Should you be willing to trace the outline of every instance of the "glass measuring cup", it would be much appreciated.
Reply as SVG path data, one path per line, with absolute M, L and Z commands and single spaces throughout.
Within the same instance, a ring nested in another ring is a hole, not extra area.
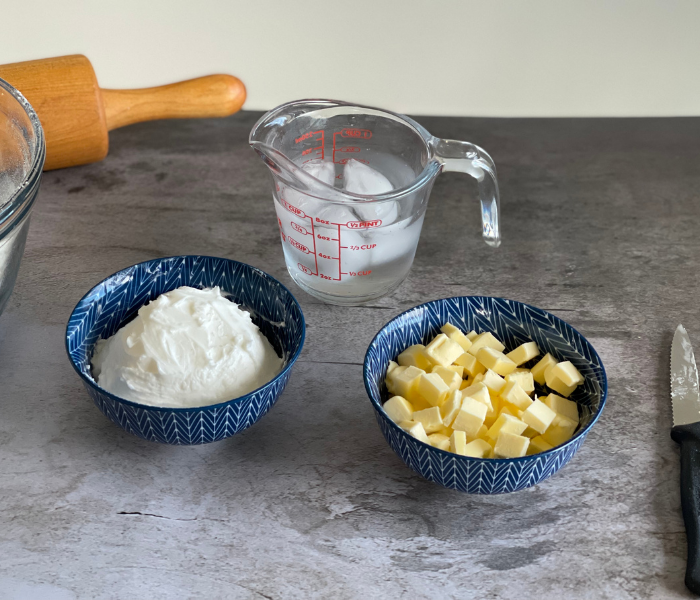
M 357 305 L 382 297 L 397 288 L 408 274 L 413 261 L 432 185 L 440 171 L 466 172 L 476 179 L 481 206 L 483 239 L 494 248 L 500 244 L 499 223 L 499 193 L 494 162 L 484 150 L 468 142 L 436 138 L 410 118 L 384 110 L 329 100 L 301 100 L 282 105 L 265 114 L 252 129 L 249 141 L 272 172 L 274 201 L 287 268 L 294 281 L 308 293 L 332 304 Z

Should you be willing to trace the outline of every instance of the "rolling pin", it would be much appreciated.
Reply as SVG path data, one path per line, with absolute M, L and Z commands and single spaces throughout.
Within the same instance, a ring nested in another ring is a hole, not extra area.
M 246 98 L 245 85 L 238 79 L 230 75 L 219 74 L 202 77 L 158 87 L 129 90 L 100 89 L 91 62 L 84 55 L 72 55 L 4 65 L 0 65 L 0 76 L 21 92 L 35 109 L 43 126 L 46 142 L 45 171 L 100 161 L 107 155 L 109 146 L 109 130 L 148 120 L 179 118 L 219 117 L 227 116 L 240 110 Z

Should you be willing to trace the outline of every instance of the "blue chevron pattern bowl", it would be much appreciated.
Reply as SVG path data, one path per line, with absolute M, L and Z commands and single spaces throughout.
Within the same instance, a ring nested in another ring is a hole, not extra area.
M 428 480 L 459 491 L 480 494 L 499 494 L 517 491 L 534 485 L 550 477 L 571 459 L 602 412 L 607 394 L 607 379 L 600 357 L 589 342 L 569 324 L 542 309 L 507 299 L 475 296 L 440 299 L 418 306 L 396 317 L 380 330 L 369 346 L 364 363 L 364 382 L 381 430 L 389 445 L 408 466 Z M 465 331 L 491 332 L 506 345 L 508 352 L 524 342 L 535 341 L 543 353 L 549 352 L 558 360 L 570 360 L 586 379 L 570 397 L 579 403 L 581 427 L 568 442 L 540 454 L 512 459 L 478 459 L 449 453 L 418 441 L 391 421 L 382 409 L 382 404 L 388 397 L 384 382 L 388 363 L 411 344 L 426 344 L 440 332 L 440 327 L 448 322 Z
M 181 445 L 201 444 L 221 440 L 248 428 L 262 417 L 274 404 L 287 384 L 292 368 L 302 349 L 305 336 L 305 322 L 300 306 L 286 287 L 264 272 L 246 264 L 222 258 L 199 256 L 179 256 L 144 262 L 115 273 L 90 290 L 78 303 L 69 318 L 66 334 L 66 346 L 70 361 L 96 405 L 112 421 L 127 431 L 148 440 Z M 235 302 L 251 312 L 253 320 L 286 363 L 284 368 L 272 381 L 248 394 L 224 403 L 196 408 L 162 408 L 135 403 L 110 394 L 97 385 L 91 374 L 90 361 L 97 339 L 110 337 L 124 324 L 135 317 L 140 307 L 162 294 L 184 285 L 199 288 L 218 286 Z

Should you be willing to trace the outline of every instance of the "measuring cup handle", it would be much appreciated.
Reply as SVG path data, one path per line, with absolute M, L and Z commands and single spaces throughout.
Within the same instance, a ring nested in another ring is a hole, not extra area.
M 486 151 L 479 147 L 468 142 L 444 139 L 435 139 L 433 145 L 436 158 L 442 164 L 444 172 L 460 172 L 469 174 L 477 180 L 478 189 L 482 215 L 482 232 L 484 240 L 489 245 L 497 248 L 500 244 L 499 215 L 499 191 L 495 163 Z

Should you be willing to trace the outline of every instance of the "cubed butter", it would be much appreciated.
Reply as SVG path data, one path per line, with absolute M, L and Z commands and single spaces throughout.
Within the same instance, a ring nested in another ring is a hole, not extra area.
M 455 430 L 452 434 L 450 438 L 450 451 L 456 454 L 465 455 L 465 448 L 467 444 L 465 432 L 460 430 Z
M 449 437 L 439 433 L 435 433 L 428 435 L 429 442 L 432 446 L 440 449 L 446 451 L 450 451 L 450 439 Z
M 418 391 L 428 402 L 432 406 L 436 407 L 441 406 L 445 400 L 450 389 L 440 376 L 435 373 L 423 373 L 418 381 L 417 386 Z
M 397 424 L 403 421 L 411 421 L 414 409 L 411 403 L 401 396 L 394 396 L 384 403 L 383 408 L 388 417 Z
M 438 432 L 442 428 L 443 423 L 440 410 L 436 405 L 430 408 L 413 412 L 413 420 L 422 424 L 426 433 L 430 434 Z
M 530 455 L 542 452 L 549 450 L 554 447 L 546 441 L 542 436 L 538 436 L 531 439 L 528 447 L 527 454 Z
M 485 405 L 489 410 L 493 409 L 490 396 L 488 389 L 484 383 L 480 382 L 461 390 L 463 399 L 469 397 L 475 399 Z
M 498 458 L 513 458 L 525 456 L 530 442 L 529 438 L 515 434 L 506 432 L 501 432 L 497 439 L 494 449 L 494 456 Z
M 391 362 L 390 360 L 387 369 L 387 374 L 389 373 L 395 368 L 399 366 L 397 363 L 392 360 Z
M 557 446 L 567 441 L 571 438 L 578 424 L 560 415 L 557 415 L 542 437 L 553 446 Z
M 398 367 L 389 374 L 389 377 L 392 382 L 392 393 L 405 398 L 410 399 L 412 394 L 417 388 L 419 380 L 425 373 L 420 369 L 413 366 L 407 367 Z
M 551 424 L 557 413 L 544 403 L 539 400 L 534 400 L 529 407 L 525 410 L 520 418 L 524 422 L 531 428 L 541 434 L 543 434 Z
M 454 342 L 460 345 L 465 352 L 471 347 L 472 343 L 470 339 L 459 329 L 451 324 L 447 323 L 440 329 L 445 334 Z
M 443 367 L 438 365 L 433 367 L 431 372 L 436 374 L 440 376 L 447 385 L 450 390 L 458 390 L 462 382 L 462 378 L 454 371 L 447 367 Z
M 514 381 L 529 395 L 533 393 L 535 389 L 533 375 L 528 371 L 524 371 L 516 370 L 506 376 L 505 381 L 506 382 Z
M 568 386 L 577 386 L 584 382 L 584 379 L 582 375 L 570 361 L 558 362 L 552 369 L 551 375 L 557 378 Z
M 466 336 L 469 340 L 473 342 L 474 340 L 478 335 L 476 331 L 472 330 L 470 332 L 466 334 Z
M 556 413 L 576 423 L 579 423 L 579 415 L 577 403 L 562 397 L 555 394 L 549 394 L 549 395 L 541 399 L 546 405 Z
M 489 390 L 494 392 L 497 394 L 501 392 L 506 383 L 506 380 L 494 371 L 489 368 L 485 373 L 482 381 L 486 386 Z M 507 376 L 510 377 L 512 374 Z
M 545 373 L 546 369 L 550 367 L 555 365 L 557 361 L 551 354 L 547 353 L 536 365 L 532 367 L 531 372 L 533 376 L 535 382 L 541 385 L 545 385 Z
M 451 370 L 458 374 L 458 375 L 462 380 L 464 377 L 464 367 L 462 366 L 454 365 L 454 364 L 444 368 Z
M 443 427 L 435 433 L 439 433 L 449 438 L 452 434 L 453 432 L 452 428 L 443 425 Z
M 429 358 L 434 364 L 438 364 L 445 367 L 451 365 L 464 351 L 460 345 L 450 339 L 443 333 L 436 336 L 425 348 L 425 352 Z
M 475 439 L 483 439 L 486 435 L 488 428 L 485 424 L 482 424 L 478 431 L 477 431 L 476 435 L 472 436 L 467 436 L 467 441 L 470 442 L 474 440 Z
M 409 347 L 400 354 L 397 359 L 399 365 L 404 366 L 413 366 L 425 371 L 429 371 L 433 364 L 426 353 L 425 348 L 422 344 L 417 344 Z
M 573 392 L 577 386 L 575 385 L 568 385 L 560 379 L 557 375 L 556 365 L 548 367 L 545 371 L 545 381 L 547 386 L 562 396 L 568 397 Z
M 495 371 L 498 375 L 505 376 L 512 372 L 516 367 L 515 363 L 514 363 L 501 352 L 489 347 L 482 347 L 476 355 L 477 360 L 488 369 Z
M 526 410 L 531 405 L 533 401 L 529 396 L 517 383 L 510 381 L 504 387 L 501 393 L 501 398 L 510 404 L 521 410 Z
M 486 332 L 476 336 L 472 341 L 472 345 L 468 351 L 468 352 L 476 357 L 480 349 L 487 347 L 502 352 L 506 347 L 490 332 Z
M 452 424 L 457 414 L 461 407 L 462 401 L 462 392 L 458 390 L 454 390 L 449 393 L 446 401 L 441 405 L 441 413 L 444 425 L 450 427 Z
M 466 444 L 463 455 L 476 458 L 488 458 L 492 451 L 491 445 L 483 439 L 476 439 Z
M 452 424 L 452 429 L 457 430 L 464 431 L 468 437 L 475 437 L 483 424 L 486 416 L 487 408 L 484 404 L 473 398 L 466 398 L 463 402 L 461 407 L 456 416 Z
M 496 441 L 501 433 L 506 432 L 520 435 L 527 427 L 527 425 L 512 415 L 501 412 L 501 413 L 492 426 L 487 431 L 486 436 Z
M 519 346 L 514 350 L 505 355 L 509 358 L 518 366 L 522 365 L 540 354 L 539 348 L 535 342 L 528 342 Z
M 471 354 L 464 352 L 455 361 L 456 365 L 464 367 L 464 371 L 471 377 L 474 377 L 486 371 L 486 367 L 477 361 L 476 357 Z
M 394 386 L 394 380 L 396 376 L 406 370 L 406 367 L 399 366 L 392 370 L 387 372 L 385 379 L 385 383 L 388 390 L 390 394 L 395 394 L 397 393 Z
M 414 421 L 406 421 L 399 424 L 400 427 L 406 431 L 415 438 L 424 443 L 430 444 L 427 434 L 422 423 Z

